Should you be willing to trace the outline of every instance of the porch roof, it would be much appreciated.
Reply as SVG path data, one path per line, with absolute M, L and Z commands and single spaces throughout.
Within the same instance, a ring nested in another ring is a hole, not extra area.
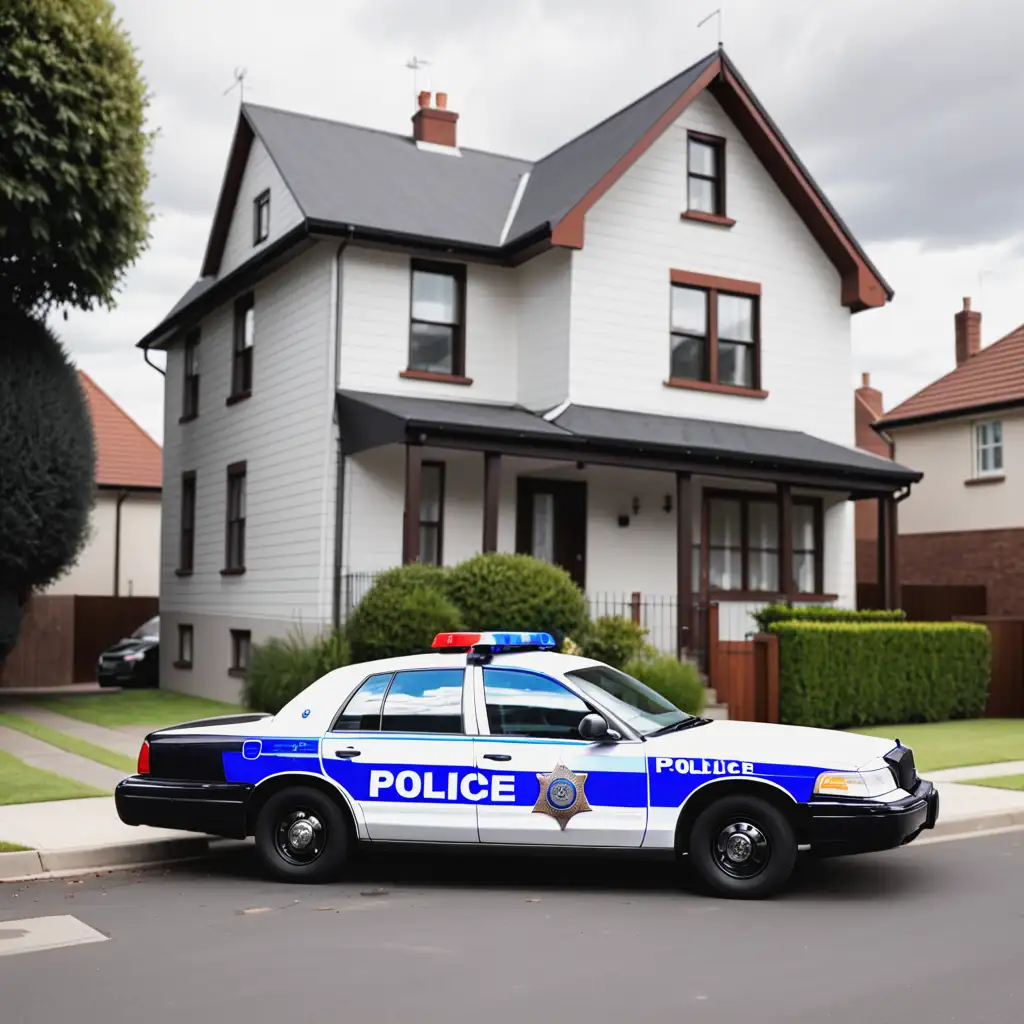
M 570 405 L 550 419 L 516 405 L 452 401 L 342 390 L 338 394 L 338 418 L 344 450 L 350 454 L 392 443 L 417 443 L 545 458 L 582 460 L 600 464 L 762 479 L 846 490 L 858 496 L 892 492 L 919 481 L 923 474 L 859 449 L 849 448 L 797 431 L 577 405 Z

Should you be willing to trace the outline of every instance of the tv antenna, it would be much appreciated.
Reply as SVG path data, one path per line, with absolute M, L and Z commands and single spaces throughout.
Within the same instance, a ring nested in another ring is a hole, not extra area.
M 236 88 L 239 90 L 240 104 L 244 102 L 245 79 L 247 75 L 247 68 L 237 66 L 234 70 L 234 81 L 223 93 L 225 96 Z
M 431 62 L 427 60 L 413 56 L 410 60 L 406 62 L 405 67 L 412 71 L 414 91 L 414 102 L 418 95 L 418 73 L 420 69 L 431 66 Z
M 723 49 L 722 23 L 722 14 L 721 9 L 716 9 L 701 20 L 697 25 L 699 29 L 713 17 L 717 18 L 717 25 L 718 47 L 719 51 Z

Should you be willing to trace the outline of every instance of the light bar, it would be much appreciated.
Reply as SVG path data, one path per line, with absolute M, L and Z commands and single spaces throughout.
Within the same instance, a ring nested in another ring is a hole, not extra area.
M 504 649 L 527 648 L 553 648 L 557 645 L 551 634 L 544 632 L 457 632 L 453 633 L 440 633 L 435 636 L 432 646 L 435 649 L 464 649 L 476 647 L 486 647 Z

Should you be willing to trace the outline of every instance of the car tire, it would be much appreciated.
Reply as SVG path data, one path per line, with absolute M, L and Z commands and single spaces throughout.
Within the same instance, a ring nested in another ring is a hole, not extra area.
M 292 786 L 272 795 L 259 812 L 255 829 L 256 845 L 263 863 L 272 876 L 283 881 L 302 883 L 320 883 L 336 877 L 348 856 L 350 841 L 348 822 L 339 804 L 327 794 L 311 786 Z
M 693 825 L 689 846 L 689 859 L 700 880 L 717 894 L 731 898 L 750 899 L 763 898 L 778 892 L 790 877 L 796 862 L 797 844 L 793 829 L 786 815 L 766 800 L 747 795 L 722 797 L 702 812 Z

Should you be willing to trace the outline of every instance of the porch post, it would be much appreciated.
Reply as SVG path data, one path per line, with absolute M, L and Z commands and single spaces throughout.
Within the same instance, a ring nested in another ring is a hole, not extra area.
M 484 495 L 482 553 L 497 552 L 501 469 L 501 454 L 493 452 L 484 452 Z
M 681 658 L 684 651 L 690 649 L 692 642 L 691 634 L 693 606 L 692 556 L 693 502 L 691 474 L 677 471 L 676 476 L 677 541 L 677 656 Z
M 420 558 L 419 541 L 419 530 L 421 487 L 422 449 L 419 445 L 406 444 L 405 480 L 405 502 L 403 526 L 403 545 L 402 564 L 408 564 L 418 562 Z
M 778 487 L 779 507 L 779 588 L 785 600 L 790 600 L 794 593 L 793 570 L 792 491 L 789 483 L 779 483 Z
M 898 504 L 894 495 L 888 498 L 890 508 L 888 516 L 889 526 L 888 548 L 889 574 L 889 580 L 891 596 L 890 608 L 897 609 L 901 607 L 901 582 L 899 561 L 898 526 Z
M 892 608 L 892 594 L 890 577 L 891 573 L 890 534 L 890 527 L 892 495 L 884 495 L 877 500 L 877 581 L 879 589 L 882 607 L 887 610 Z

